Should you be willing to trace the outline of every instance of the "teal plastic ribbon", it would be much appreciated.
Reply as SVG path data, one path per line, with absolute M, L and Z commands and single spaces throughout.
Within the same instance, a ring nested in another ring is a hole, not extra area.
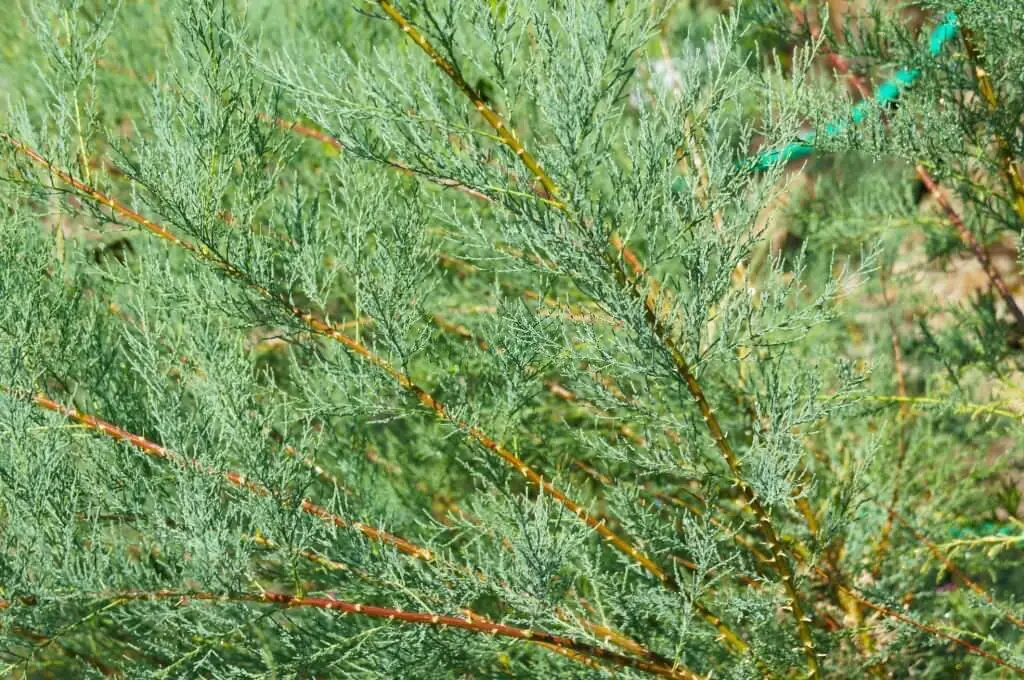
M 800 135 L 800 141 L 788 144 L 781 148 L 764 150 L 745 163 L 746 169 L 756 171 L 765 171 L 778 162 L 786 162 L 810 155 L 815 149 L 815 132 L 808 132 Z M 913 85 L 920 75 L 920 69 L 901 68 L 889 79 L 877 87 L 874 96 L 874 102 L 881 107 L 896 101 L 905 89 Z M 944 20 L 932 32 L 929 39 L 929 50 L 931 58 L 937 57 L 947 43 L 954 39 L 958 33 L 959 25 L 956 13 L 950 12 L 944 16 Z M 835 136 L 844 130 L 849 123 L 858 124 L 864 120 L 871 106 L 869 102 L 863 101 L 854 106 L 848 120 L 838 121 L 827 124 L 824 131 L 827 137 Z
M 959 527 L 955 526 L 948 529 L 949 535 L 955 539 L 966 539 L 982 537 L 1013 536 L 1017 533 L 1017 529 L 1011 524 L 996 523 L 991 521 L 987 521 L 979 525 L 967 526 Z M 1024 534 L 1022 534 L 1019 539 L 1024 541 Z
M 814 152 L 815 133 L 809 132 L 801 135 L 799 142 L 791 143 L 779 149 L 770 149 L 762 151 L 746 163 L 751 171 L 765 171 L 778 162 L 785 162 L 807 156 Z M 876 88 L 873 100 L 880 108 L 896 101 L 904 90 L 912 86 L 921 74 L 919 69 L 901 68 L 889 79 Z M 988 521 L 979 525 L 949 528 L 949 534 L 955 538 L 1013 536 L 1016 532 L 1015 526 Z M 946 45 L 957 36 L 959 28 L 958 17 L 953 11 L 944 15 L 944 20 L 932 32 L 929 39 L 929 53 L 932 58 L 937 57 Z M 871 106 L 866 100 L 854 106 L 848 121 L 837 121 L 827 124 L 824 131 L 826 136 L 831 137 L 841 133 L 849 123 L 858 124 L 864 120 Z

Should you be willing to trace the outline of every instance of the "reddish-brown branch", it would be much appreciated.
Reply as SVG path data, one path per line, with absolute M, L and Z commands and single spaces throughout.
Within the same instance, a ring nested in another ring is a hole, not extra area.
M 946 555 L 942 552 L 940 548 L 899 513 L 894 511 L 896 518 L 908 528 L 920 542 L 924 544 L 936 559 L 941 562 L 948 571 L 959 581 L 991 605 L 998 608 L 993 596 L 968 576 Z M 1008 611 L 1002 611 L 1005 618 L 1017 627 L 1024 629 L 1024 620 Z
M 197 460 L 185 460 L 178 454 L 152 441 L 104 421 L 61 405 L 42 395 L 33 398 L 35 403 L 45 409 L 57 412 L 74 421 L 118 441 L 124 441 L 158 459 L 165 460 L 209 474 L 215 474 L 219 472 L 203 466 Z M 382 530 L 357 522 L 350 522 L 303 498 L 299 506 L 302 511 L 326 522 L 343 528 L 352 527 L 373 540 L 392 545 L 404 553 L 431 562 L 435 556 L 431 551 Z M 618 632 L 604 626 L 580 619 L 580 625 L 624 648 L 658 664 L 673 666 L 671 662 Z M 229 482 L 260 495 L 272 495 L 271 490 L 247 480 L 240 473 L 229 471 L 219 473 Z M 308 551 L 299 551 L 304 558 L 332 569 L 349 569 L 345 565 Z M 256 535 L 255 542 L 271 547 L 276 546 L 264 537 Z M 469 612 L 482 620 L 486 618 Z
M 620 654 L 598 646 L 544 631 L 522 628 L 494 622 L 480 615 L 472 614 L 463 617 L 427 612 L 415 612 L 323 597 L 301 597 L 266 591 L 259 593 L 232 593 L 190 592 L 159 590 L 155 591 L 129 591 L 109 593 L 79 594 L 80 599 L 94 597 L 116 603 L 125 603 L 133 601 L 154 601 L 177 600 L 177 605 L 184 606 L 193 601 L 227 603 L 266 603 L 288 608 L 313 608 L 407 624 L 422 625 L 465 630 L 472 633 L 510 638 L 555 647 L 615 665 L 645 671 L 658 676 L 683 680 L 700 680 L 698 676 L 689 671 Z M 0 609 L 7 609 L 20 603 L 0 600 Z M 20 604 L 38 604 L 38 601 L 27 602 L 23 600 Z
M 910 416 L 910 405 L 904 401 L 900 403 L 899 413 L 897 455 L 893 476 L 893 488 L 888 507 L 886 521 L 882 528 L 873 572 L 876 577 L 881 571 L 884 554 L 888 549 L 890 535 L 901 486 L 902 471 L 906 454 L 906 432 L 907 422 Z M 892 306 L 888 290 L 888 276 L 883 268 L 881 278 L 883 299 L 887 309 L 898 396 L 905 400 L 908 394 L 896 322 L 892 315 Z
M 983 268 L 988 277 L 1005 302 L 1009 311 L 1014 318 L 1020 330 L 1024 331 L 1024 313 L 1017 304 L 1013 296 L 998 270 L 994 266 L 986 250 L 968 228 L 961 217 L 952 206 L 942 190 L 937 185 L 931 176 L 919 163 L 916 167 L 916 172 L 926 187 L 934 196 L 966 245 L 969 247 Z
M 672 584 L 672 577 L 645 554 L 609 528 L 606 523 L 593 516 L 561 490 L 524 462 L 503 444 L 492 438 L 479 427 L 452 417 L 447 406 L 360 342 L 341 332 L 336 325 L 322 321 L 266 288 L 249 280 L 239 269 L 209 252 L 179 238 L 166 229 L 96 189 L 78 180 L 64 170 L 57 168 L 26 144 L 4 133 L 0 133 L 0 139 L 91 199 L 145 228 L 152 233 L 212 264 L 266 298 L 287 307 L 293 316 L 313 331 L 341 343 L 353 353 L 380 369 L 440 419 L 449 422 L 522 475 L 529 483 L 557 501 L 596 532 L 613 547 L 631 558 L 652 575 L 664 583 Z M 313 506 L 305 510 L 315 515 L 318 511 Z
M 580 664 L 596 670 L 601 670 L 602 667 L 599 661 L 576 650 L 542 642 L 536 643 L 537 644 L 568 658 Z M 467 609 L 463 609 L 462 612 L 469 620 L 487 626 L 491 620 L 484 616 L 475 613 Z
M 931 625 L 919 623 L 908 616 L 872 601 L 867 598 L 854 589 L 846 586 L 839 586 L 846 594 L 860 603 L 885 617 L 895 619 L 930 635 L 944 639 L 972 654 L 982 657 L 1019 675 L 1024 676 L 1024 668 L 1017 666 L 983 650 L 979 647 L 958 637 L 940 630 Z
M 198 256 L 208 258 L 209 256 L 193 245 L 180 239 L 168 230 L 96 189 L 80 181 L 69 173 L 57 167 L 28 145 L 4 132 L 0 132 L 0 140 L 6 143 L 19 153 L 25 156 L 38 165 L 47 169 L 52 175 L 80 192 L 92 200 L 111 209 L 115 213 L 143 227 L 161 238 Z
M 61 404 L 42 394 L 38 394 L 31 399 L 38 406 L 62 415 L 70 420 L 118 441 L 124 441 L 154 458 L 171 462 L 181 467 L 195 470 L 204 474 L 219 475 L 231 484 L 261 496 L 280 497 L 272 489 L 248 479 L 241 473 L 232 470 L 220 471 L 204 465 L 196 459 L 188 459 L 150 440 L 96 417 Z M 433 552 L 382 530 L 359 522 L 351 522 L 304 497 L 299 504 L 299 510 L 326 523 L 342 528 L 353 528 L 373 540 L 389 544 L 405 554 L 429 561 L 433 559 Z
M 855 88 L 864 99 L 869 98 L 871 90 L 863 77 L 850 73 L 851 65 L 846 58 L 830 50 L 827 45 L 823 44 L 822 48 L 830 65 L 839 74 L 846 75 Z M 818 41 L 820 36 L 820 27 L 809 19 L 795 3 L 790 3 L 789 8 L 799 23 L 807 27 L 813 41 Z
M 78 180 L 68 173 L 55 167 L 39 154 L 23 143 L 0 132 L 0 137 L 35 162 L 46 167 L 53 175 L 100 203 L 107 206 L 124 217 L 143 226 L 156 235 L 184 248 L 203 259 L 210 261 L 236 278 L 243 278 L 240 272 L 227 263 L 214 259 L 207 253 L 178 238 L 166 229 L 124 206 L 114 199 Z M 629 544 L 608 529 L 603 522 L 586 514 L 579 506 L 495 441 L 485 436 L 480 440 L 481 431 L 475 429 L 470 434 L 519 470 L 530 481 L 544 489 L 591 526 L 620 550 L 631 550 L 642 566 L 664 582 L 669 576 Z M 313 329 L 345 344 L 351 349 L 387 372 L 404 387 L 414 392 L 422 402 L 447 419 L 446 409 L 402 374 L 357 342 L 340 332 L 338 325 L 326 323 L 289 304 L 291 311 Z M 96 429 L 116 438 L 126 440 L 152 455 L 164 458 L 175 454 L 145 439 L 87 415 L 77 413 L 77 417 L 95 421 Z M 392 544 L 405 553 L 428 560 L 433 558 L 430 551 L 372 527 L 352 522 L 352 527 L 373 538 Z M 304 498 L 299 508 L 323 521 L 341 526 L 350 526 L 338 523 L 346 521 Z M 267 494 L 269 490 L 255 487 L 236 472 L 222 473 L 228 481 L 236 485 L 244 485 L 252 491 Z M 715 617 L 711 619 L 732 639 L 739 640 Z M 261 287 L 252 286 L 267 297 L 274 298 L 273 294 Z M 44 407 L 56 406 L 59 410 L 65 408 L 43 397 L 50 404 L 40 403 Z M 65 416 L 76 419 L 73 413 L 61 410 Z M 463 428 L 467 427 L 465 423 L 458 423 Z
M 309 126 L 307 126 L 296 121 L 290 121 L 280 117 L 274 117 L 264 114 L 260 114 L 260 118 L 265 121 L 305 137 L 317 140 L 339 151 L 343 150 L 344 147 L 340 141 L 331 135 Z

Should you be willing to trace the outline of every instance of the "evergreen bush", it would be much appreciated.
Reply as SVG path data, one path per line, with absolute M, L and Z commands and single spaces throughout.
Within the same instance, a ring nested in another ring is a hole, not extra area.
M 0 7 L 6 108 L 0 130 L 0 674 L 16 678 L 650 677 L 691 678 L 1009 677 L 1024 674 L 1024 502 L 1024 315 L 1020 312 L 1024 202 L 1024 8 L 1005 0 L 672 2 L 659 0 L 23 0 Z

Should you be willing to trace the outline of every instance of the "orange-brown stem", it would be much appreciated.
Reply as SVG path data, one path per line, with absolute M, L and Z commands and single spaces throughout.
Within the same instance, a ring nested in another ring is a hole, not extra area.
M 958 580 L 965 586 L 981 597 L 992 606 L 996 606 L 996 602 L 991 594 L 974 581 L 957 566 L 955 562 L 941 551 L 939 547 L 898 512 L 894 512 L 896 518 L 908 528 L 920 542 L 924 544 L 938 561 Z M 1005 610 L 1003 614 L 1007 620 L 1019 628 L 1024 629 L 1024 620 Z
M 851 587 L 839 585 L 839 587 L 850 597 L 856 600 L 861 604 L 885 617 L 895 619 L 930 635 L 944 639 L 972 654 L 979 656 L 988 660 L 1019 675 L 1024 676 L 1024 667 L 1017 666 L 983 650 L 977 646 L 958 637 L 940 630 L 932 626 L 920 623 L 905 615 L 870 600 Z
M 203 467 L 198 461 L 184 459 L 178 454 L 156 443 L 107 422 L 61 405 L 46 397 L 38 395 L 32 400 L 40 407 L 56 412 L 88 428 L 119 441 L 125 441 L 153 457 L 211 474 L 217 474 L 215 470 Z M 382 530 L 357 522 L 350 522 L 303 498 L 299 506 L 302 511 L 330 524 L 344 528 L 349 527 L 356 529 L 372 540 L 392 545 L 405 554 L 431 562 L 435 557 L 433 552 Z M 624 648 L 663 665 L 672 666 L 671 662 L 612 629 L 585 621 L 577 621 L 583 626 Z M 272 495 L 271 491 L 265 487 L 246 480 L 240 473 L 230 471 L 220 473 L 230 483 L 260 495 Z M 349 569 L 346 565 L 308 551 L 300 551 L 304 558 L 332 569 Z M 258 535 L 253 541 L 269 547 L 275 547 L 272 541 Z
M 503 444 L 493 439 L 480 428 L 452 417 L 447 406 L 358 341 L 341 332 L 336 325 L 325 322 L 264 287 L 250 281 L 235 266 L 206 250 L 181 239 L 162 226 L 128 208 L 115 199 L 73 177 L 67 172 L 54 166 L 31 147 L 5 133 L 0 133 L 0 139 L 86 196 L 145 228 L 152 233 L 212 264 L 266 298 L 283 305 L 310 330 L 339 342 L 356 355 L 380 369 L 440 419 L 453 424 L 481 446 L 495 455 L 522 475 L 534 487 L 542 490 L 598 533 L 609 544 L 638 563 L 643 569 L 664 583 L 673 584 L 672 576 L 629 542 L 607 527 L 606 523 L 591 515 L 581 506 L 519 458 Z M 313 515 L 324 509 L 311 506 L 303 509 Z
M 562 649 L 580 653 L 613 665 L 638 669 L 658 676 L 686 680 L 699 680 L 698 676 L 688 671 L 659 664 L 616 653 L 601 647 L 544 631 L 522 628 L 493 622 L 477 614 L 463 617 L 425 612 L 414 612 L 368 604 L 357 603 L 326 597 L 301 597 L 266 591 L 259 593 L 223 593 L 158 590 L 154 591 L 128 591 L 108 593 L 95 593 L 93 597 L 116 603 L 140 601 L 177 600 L 177 605 L 184 606 L 193 601 L 228 603 L 248 602 L 273 604 L 286 608 L 313 608 L 401 623 L 460 629 L 475 633 L 509 638 L 558 647 Z M 24 601 L 16 602 L 0 600 L 0 609 L 7 609 L 13 606 L 30 604 Z
M 124 441 L 150 456 L 207 474 L 221 476 L 232 485 L 262 496 L 279 496 L 271 488 L 250 480 L 236 470 L 220 471 L 204 465 L 196 459 L 187 459 L 163 446 L 104 420 L 61 404 L 42 394 L 37 394 L 31 399 L 38 407 L 58 413 L 71 420 L 117 441 Z M 353 528 L 373 540 L 389 544 L 405 554 L 429 561 L 434 558 L 432 551 L 372 526 L 347 520 L 304 497 L 299 504 L 299 510 L 326 523 L 343 528 Z M 0 391 L 7 390 L 0 385 Z

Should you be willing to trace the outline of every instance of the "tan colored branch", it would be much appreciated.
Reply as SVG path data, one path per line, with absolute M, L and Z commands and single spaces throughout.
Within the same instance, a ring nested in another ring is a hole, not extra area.
M 1004 178 L 1009 185 L 1013 195 L 1012 205 L 1019 218 L 1024 222 L 1024 178 L 1007 139 L 1003 135 L 995 134 L 996 142 L 1002 164 L 1001 170 Z M 962 31 L 965 48 L 974 71 L 979 90 L 987 105 L 990 112 L 995 112 L 999 106 L 998 96 L 990 76 L 981 66 L 978 53 L 971 32 L 967 30 Z
M 647 322 L 655 334 L 670 352 L 679 374 L 696 402 L 711 435 L 726 461 L 735 479 L 735 483 L 741 487 L 755 513 L 757 522 L 773 555 L 773 561 L 789 598 L 806 659 L 809 677 L 821 675 L 815 645 L 807 624 L 811 619 L 804 611 L 794 580 L 787 551 L 776 535 L 769 516 L 741 476 L 739 462 L 725 438 L 715 416 L 685 359 L 676 347 L 669 330 L 664 324 L 654 296 L 649 292 L 644 297 Z M 554 206 L 573 218 L 567 205 L 557 200 L 559 193 L 557 185 L 519 140 L 517 136 L 465 80 L 453 65 L 447 62 L 415 27 L 388 0 L 376 0 L 379 6 L 424 53 L 432 60 L 469 99 L 480 114 L 497 133 L 502 141 L 534 176 L 554 202 Z M 630 276 L 622 267 L 620 258 L 632 257 L 639 265 L 639 260 L 626 248 L 613 246 L 615 254 L 608 254 L 607 260 L 622 283 L 641 296 L 643 288 L 638 269 L 634 264 L 634 276 Z M 651 280 L 646 288 L 652 292 L 660 286 Z M 670 583 L 665 572 L 656 567 L 662 575 L 663 582 Z

